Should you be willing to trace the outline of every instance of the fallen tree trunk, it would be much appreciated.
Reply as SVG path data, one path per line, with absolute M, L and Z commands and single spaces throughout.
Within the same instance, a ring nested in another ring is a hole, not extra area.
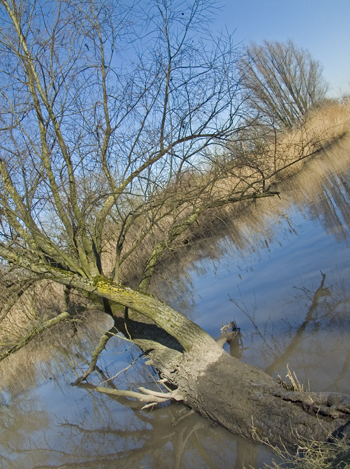
M 281 444 L 293 445 L 296 436 L 323 441 L 336 431 L 350 425 L 350 395 L 331 393 L 291 392 L 262 370 L 242 362 L 226 353 L 213 338 L 197 325 L 181 314 L 150 295 L 136 291 L 113 282 L 102 276 L 98 276 L 91 279 L 83 278 L 60 269 L 40 264 L 31 264 L 30 269 L 39 273 L 52 274 L 52 280 L 122 305 L 141 314 L 156 324 L 139 323 L 130 319 L 115 319 L 115 325 L 144 351 L 148 358 L 148 363 L 156 368 L 163 379 L 170 385 L 177 388 L 177 399 L 180 394 L 184 402 L 202 415 L 223 426 L 233 433 L 252 439 L 268 440 L 270 444 Z M 16 258 L 17 264 L 22 259 Z M 22 267 L 26 267 L 25 260 Z
M 290 445 L 294 444 L 297 436 L 321 441 L 327 439 L 333 432 L 346 424 L 350 418 L 350 396 L 334 393 L 289 392 L 282 388 L 281 384 L 259 369 L 239 361 L 213 345 L 210 350 L 193 350 L 189 353 L 185 352 L 175 372 L 163 373 L 166 378 L 176 385 L 184 397 L 184 402 L 205 416 L 220 424 L 232 432 L 248 438 L 267 440 L 273 445 L 282 443 Z M 157 367 L 161 367 L 158 359 Z
M 117 327 L 130 337 L 147 354 L 148 364 L 154 366 L 164 381 L 178 390 L 177 396 L 181 395 L 186 404 L 204 416 L 221 425 L 233 433 L 252 439 L 265 440 L 274 445 L 279 444 L 293 445 L 297 437 L 323 441 L 336 431 L 341 429 L 350 423 L 350 395 L 338 393 L 293 392 L 285 388 L 282 384 L 260 369 L 242 362 L 226 353 L 219 344 L 197 325 L 176 311 L 151 296 L 131 290 L 104 279 L 96 278 L 93 284 L 94 293 L 110 300 L 116 301 L 143 314 L 154 321 L 157 325 L 138 323 L 129 319 L 125 322 L 122 318 Z
M 143 350 L 147 350 L 148 364 L 154 366 L 166 382 L 176 387 L 186 404 L 210 420 L 223 426 L 231 432 L 256 441 L 264 441 L 274 445 L 293 446 L 297 438 L 313 439 L 317 441 L 325 441 L 332 434 L 350 424 L 350 395 L 338 393 L 293 392 L 285 388 L 281 382 L 276 380 L 262 370 L 232 357 L 213 340 L 206 347 L 194 345 L 190 351 L 180 351 L 174 340 L 153 326 L 130 322 L 127 327 L 134 340 Z M 140 338 L 141 330 L 148 335 L 148 340 Z

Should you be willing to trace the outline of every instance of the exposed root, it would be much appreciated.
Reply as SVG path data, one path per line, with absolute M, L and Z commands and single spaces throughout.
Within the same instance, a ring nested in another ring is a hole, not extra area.
M 168 386 L 166 383 L 169 383 L 167 379 L 164 378 L 159 380 L 158 379 L 157 383 L 161 383 L 169 392 L 172 392 L 172 389 L 169 387 Z

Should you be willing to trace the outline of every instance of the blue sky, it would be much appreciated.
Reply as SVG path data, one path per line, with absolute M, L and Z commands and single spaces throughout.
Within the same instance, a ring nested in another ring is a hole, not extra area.
M 283 41 L 291 38 L 297 45 L 309 50 L 315 59 L 319 60 L 323 66 L 324 76 L 330 86 L 330 94 L 334 96 L 340 96 L 341 92 L 350 94 L 350 0 L 227 0 L 219 3 L 223 5 L 216 18 L 213 28 L 220 30 L 226 26 L 229 32 L 236 30 L 234 37 L 237 43 L 242 42 L 247 45 L 250 41 L 260 43 L 265 39 Z

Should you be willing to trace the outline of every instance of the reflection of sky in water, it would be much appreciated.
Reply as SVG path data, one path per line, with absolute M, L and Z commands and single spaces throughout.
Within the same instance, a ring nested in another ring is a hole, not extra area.
M 337 237 L 337 229 L 332 233 L 326 228 L 322 217 L 307 217 L 296 208 L 287 213 L 295 232 L 291 232 L 290 225 L 285 221 L 275 225 L 274 239 L 262 249 L 258 249 L 242 258 L 231 243 L 231 250 L 227 249 L 228 242 L 226 239 L 226 254 L 217 263 L 207 259 L 197 262 L 198 270 L 192 269 L 194 308 L 191 317 L 214 337 L 218 337 L 220 326 L 235 319 L 242 332 L 244 348 L 243 359 L 253 364 L 266 368 L 293 342 L 299 328 L 305 319 L 312 300 L 312 295 L 320 286 L 322 279 L 321 272 L 326 274 L 325 287 L 330 287 L 331 298 L 321 299 L 294 349 L 278 369 L 283 377 L 288 363 L 296 370 L 299 378 L 305 382 L 309 379 L 313 389 L 321 390 L 329 388 L 335 391 L 348 392 L 350 353 L 348 342 L 348 313 L 350 305 L 349 295 L 345 296 L 341 311 L 333 306 L 339 298 L 339 278 L 348 285 L 350 277 L 350 247 L 347 239 Z M 234 300 L 245 310 L 244 314 L 230 299 Z
M 223 257 L 219 262 L 215 262 L 215 269 L 212 261 L 207 259 L 197 263 L 206 266 L 201 271 L 206 273 L 199 275 L 193 274 L 195 305 L 196 314 L 192 318 L 211 334 L 215 335 L 222 323 L 226 323 L 235 318 L 239 323 L 240 328 L 249 327 L 249 320 L 243 317 L 238 320 L 236 308 L 228 299 L 243 300 L 248 305 L 256 304 L 259 309 L 259 317 L 262 321 L 266 320 L 272 311 L 277 315 L 279 310 L 278 297 L 283 304 L 283 296 L 295 286 L 300 287 L 312 288 L 320 282 L 320 271 L 329 274 L 336 269 L 343 271 L 350 268 L 350 249 L 348 243 L 334 243 L 334 237 L 327 234 L 318 219 L 308 220 L 299 212 L 294 212 L 290 217 L 292 224 L 296 228 L 297 234 L 290 234 L 288 223 L 283 223 L 283 228 L 277 225 L 278 231 L 273 242 L 266 248 L 244 258 L 244 262 L 239 258 L 235 261 L 234 246 L 232 246 L 232 252 Z M 213 314 L 217 320 L 217 324 L 213 324 Z M 265 310 L 265 316 L 260 314 Z
M 70 382 L 76 378 L 73 370 L 69 368 L 61 373 L 56 373 L 53 379 L 44 380 L 34 388 L 24 391 L 13 399 L 9 408 L 11 419 L 10 425 L 4 424 L 5 418 L 1 429 L 0 452 L 3 457 L 12 461 L 16 469 L 26 469 L 37 467 L 48 467 L 52 464 L 71 463 L 82 461 L 93 461 L 110 457 L 114 459 L 117 452 L 142 446 L 142 438 L 137 437 L 137 431 L 148 431 L 152 429 L 151 423 L 140 421 L 132 409 L 121 404 L 116 400 L 107 398 L 101 394 L 70 386 Z M 135 438 L 130 438 L 130 433 L 125 439 L 121 437 L 123 430 L 129 430 L 131 434 L 135 431 Z M 25 434 L 22 421 L 25 419 L 29 426 Z M 0 463 L 1 468 L 13 467 L 3 461 L 4 466 Z M 96 462 L 96 467 L 105 467 Z M 12 453 L 12 447 L 17 449 Z M 104 359 L 105 364 L 109 361 Z

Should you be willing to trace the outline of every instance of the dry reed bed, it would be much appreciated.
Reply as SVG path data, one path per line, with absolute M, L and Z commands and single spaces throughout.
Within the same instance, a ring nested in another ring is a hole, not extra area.
M 219 156 L 207 172 L 196 171 L 186 173 L 183 179 L 178 180 L 168 187 L 166 195 L 162 192 L 157 196 L 164 202 L 157 209 L 140 217 L 131 229 L 123 248 L 123 254 L 132 248 L 133 243 L 144 236 L 142 241 L 125 261 L 122 267 L 121 282 L 136 288 L 142 272 L 142 267 L 151 254 L 154 246 L 163 239 L 172 227 L 180 225 L 193 211 L 194 207 L 205 206 L 215 200 L 224 202 L 229 198 L 261 191 L 271 185 L 290 178 L 294 174 L 298 174 L 303 166 L 314 156 L 320 157 L 319 151 L 333 143 L 348 133 L 350 129 L 350 102 L 348 103 L 331 103 L 312 113 L 301 127 L 279 135 L 277 141 L 265 147 L 262 155 L 246 155 L 244 151 L 241 156 L 232 158 L 229 153 Z M 229 226 L 236 236 L 238 246 L 246 244 L 241 233 L 245 232 L 244 225 L 239 219 L 240 213 L 253 203 L 250 201 L 237 204 L 230 204 L 207 211 L 203 216 L 171 244 L 165 256 L 165 266 L 171 259 L 175 259 L 186 250 L 186 256 L 190 255 L 188 248 L 195 242 Z M 106 242 L 103 263 L 106 272 L 111 272 L 114 266 L 115 258 L 114 246 L 119 229 L 118 225 L 110 225 L 105 237 Z M 146 236 L 150 218 L 157 221 Z M 280 199 L 275 199 L 272 204 L 280 204 Z M 320 166 L 319 171 L 324 171 Z

